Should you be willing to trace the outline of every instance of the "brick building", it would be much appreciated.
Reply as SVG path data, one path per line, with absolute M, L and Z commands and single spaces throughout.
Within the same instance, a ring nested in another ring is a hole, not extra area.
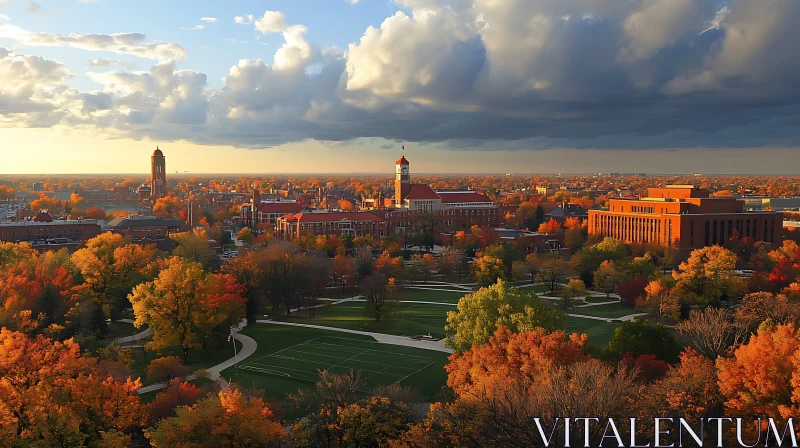
M 108 224 L 110 231 L 117 233 L 130 238 L 134 242 L 144 244 L 154 243 L 162 247 L 159 243 L 167 243 L 170 235 L 188 230 L 188 227 L 184 221 L 173 219 L 163 219 L 152 216 L 131 215 L 127 218 L 121 217 L 117 217 L 111 220 Z M 163 249 L 171 248 L 170 244 L 163 244 Z
M 305 234 L 332 236 L 338 237 L 342 235 L 349 235 L 353 237 L 370 235 L 377 239 L 387 235 L 388 221 L 370 212 L 306 212 L 286 215 L 276 220 L 276 233 L 278 238 L 282 240 L 294 240 Z
M 262 201 L 261 196 L 258 190 L 254 190 L 252 197 L 249 204 L 245 204 L 240 207 L 240 217 L 242 225 L 247 227 L 254 228 L 259 225 L 267 224 L 275 226 L 279 218 L 288 214 L 295 214 L 300 212 L 305 208 L 296 201 Z
M 55 220 L 51 219 L 47 220 L 8 222 L 0 223 L 0 242 L 9 242 L 14 243 L 27 242 L 39 250 L 57 250 L 65 247 L 72 249 L 101 233 L 101 226 L 97 220 Z
M 669 185 L 662 188 L 649 188 L 647 197 L 635 199 L 610 199 L 608 210 L 588 210 L 588 231 L 590 235 L 615 238 L 630 243 L 652 243 L 676 249 L 680 256 L 687 256 L 691 250 L 713 245 L 722 245 L 735 234 L 771 243 L 781 243 L 782 214 L 774 212 L 745 212 L 743 201 L 732 198 L 711 198 L 708 191 L 699 189 L 691 185 Z

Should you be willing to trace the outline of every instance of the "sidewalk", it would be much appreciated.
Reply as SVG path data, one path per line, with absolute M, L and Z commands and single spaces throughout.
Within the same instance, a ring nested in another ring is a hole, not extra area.
M 415 340 L 409 337 L 404 336 L 386 335 L 388 334 L 369 332 L 307 324 L 274 321 L 270 320 L 257 320 L 256 322 L 262 324 L 281 325 L 319 329 L 361 335 L 370 336 L 377 340 L 379 343 L 402 346 L 418 348 L 448 353 L 452 353 L 452 350 L 444 345 L 444 340 L 435 341 L 425 340 Z

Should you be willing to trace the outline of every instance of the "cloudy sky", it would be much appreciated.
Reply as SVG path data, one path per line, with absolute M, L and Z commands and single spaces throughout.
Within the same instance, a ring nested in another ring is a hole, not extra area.
M 800 153 L 800 0 L 212 0 L 0 0 L 0 173 L 93 172 L 144 172 L 156 143 L 167 153 L 169 170 L 209 172 L 389 172 L 403 144 L 416 172 L 601 172 L 614 171 L 797 174 Z

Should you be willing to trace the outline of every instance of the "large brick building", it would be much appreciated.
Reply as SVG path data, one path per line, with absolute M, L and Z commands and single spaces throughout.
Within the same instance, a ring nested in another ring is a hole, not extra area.
M 404 156 L 396 161 L 396 173 L 394 197 L 389 207 L 382 207 L 379 201 L 377 213 L 389 221 L 391 234 L 409 234 L 415 232 L 414 223 L 421 215 L 427 215 L 435 220 L 440 231 L 447 232 L 469 228 L 474 225 L 481 227 L 496 227 L 499 222 L 499 209 L 490 198 L 476 191 L 434 191 L 428 184 L 415 184 L 410 181 L 409 161 Z
M 48 220 L 9 222 L 0 223 L 0 242 L 9 242 L 14 243 L 27 242 L 39 250 L 57 250 L 64 247 L 72 249 L 101 233 L 101 226 L 97 220 L 53 220 L 52 218 Z
M 713 245 L 722 245 L 734 235 L 772 243 L 781 243 L 782 214 L 775 212 L 745 212 L 743 201 L 732 198 L 722 198 L 710 197 L 708 191 L 689 185 L 669 185 L 662 188 L 649 188 L 647 197 L 635 199 L 610 199 L 608 210 L 590 210 L 588 217 L 588 231 L 590 235 L 615 238 L 630 243 L 652 243 L 676 249 L 681 256 L 686 256 L 691 250 Z
M 171 248 L 171 242 L 168 236 L 188 230 L 188 226 L 184 221 L 173 219 L 163 219 L 152 216 L 131 215 L 127 218 L 123 217 L 117 217 L 111 220 L 108 224 L 110 231 L 130 238 L 134 242 L 142 244 L 155 244 L 161 248 L 166 250 Z
M 262 201 L 259 190 L 254 190 L 250 203 L 241 205 L 240 210 L 240 214 L 241 224 L 247 227 L 254 228 L 260 225 L 268 224 L 274 226 L 279 218 L 288 214 L 295 214 L 300 212 L 305 208 L 296 201 Z
M 353 237 L 370 235 L 377 239 L 387 235 L 387 220 L 369 212 L 307 212 L 287 215 L 277 219 L 276 226 L 276 233 L 278 238 L 284 240 L 294 240 L 305 234 L 332 236 L 338 237 L 344 235 L 348 235 Z

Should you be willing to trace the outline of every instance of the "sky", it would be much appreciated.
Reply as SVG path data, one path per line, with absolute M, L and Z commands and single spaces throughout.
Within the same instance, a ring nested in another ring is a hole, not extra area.
M 391 172 L 403 145 L 416 173 L 574 173 L 619 172 L 737 174 L 797 174 L 800 163 L 800 13 L 800 0 L 268 0 L 189 1 L 177 0 L 0 0 L 0 173 L 133 173 L 149 171 L 149 157 L 157 144 L 167 155 L 168 170 L 217 173 L 326 173 Z

